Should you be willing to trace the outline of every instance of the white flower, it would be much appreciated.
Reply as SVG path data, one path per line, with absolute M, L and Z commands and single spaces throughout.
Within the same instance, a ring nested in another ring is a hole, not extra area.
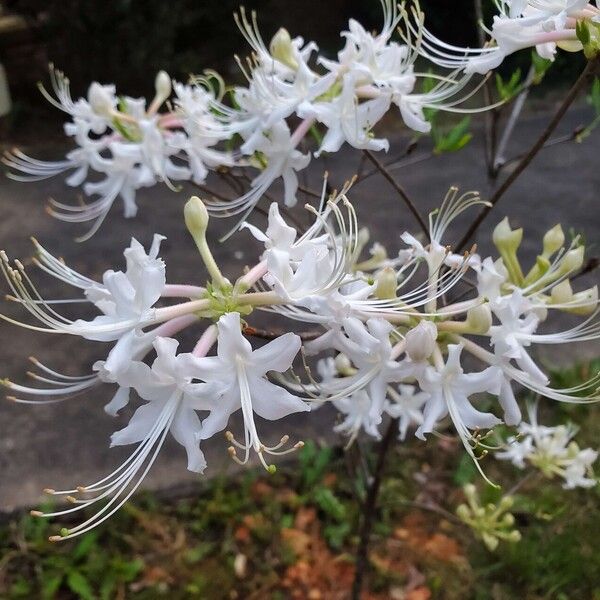
M 359 103 L 355 94 L 356 81 L 352 75 L 345 75 L 341 93 L 331 101 L 315 102 L 306 102 L 300 105 L 297 112 L 301 118 L 310 119 L 315 119 L 328 128 L 316 156 L 323 152 L 337 152 L 345 141 L 357 149 L 365 149 L 378 151 L 390 149 L 388 140 L 374 138 L 371 134 L 373 127 L 379 122 L 390 106 L 390 98 L 382 95 L 374 99 Z
M 436 325 L 432 321 L 421 320 L 418 325 L 407 332 L 405 336 L 406 346 L 406 352 L 412 361 L 418 362 L 422 362 L 428 359 L 434 351 L 438 334 Z
M 299 398 L 267 380 L 265 375 L 270 371 L 283 372 L 290 368 L 301 344 L 300 338 L 292 333 L 286 334 L 253 351 L 249 341 L 242 336 L 239 313 L 228 313 L 219 319 L 217 356 L 198 359 L 194 365 L 194 376 L 206 382 L 218 384 L 223 390 L 222 395 L 206 407 L 211 413 L 203 422 L 201 437 L 205 439 L 226 428 L 230 416 L 241 408 L 243 416 L 245 440 L 243 444 L 235 443 L 246 452 L 243 462 L 247 462 L 251 448 L 257 453 L 263 464 L 267 468 L 263 453 L 276 453 L 278 446 L 271 448 L 262 445 L 256 426 L 254 414 L 269 420 L 277 420 L 293 413 L 308 411 L 310 407 Z
M 133 388 L 147 403 L 136 410 L 127 427 L 113 434 L 111 441 L 112 445 L 123 445 L 140 442 L 147 440 L 159 422 L 163 421 L 163 427 L 167 427 L 178 442 L 185 447 L 188 455 L 188 470 L 202 472 L 207 465 L 198 443 L 201 429 L 200 420 L 195 411 L 206 407 L 207 402 L 218 396 L 222 389 L 216 384 L 189 384 L 195 375 L 194 362 L 201 360 L 190 355 L 177 355 L 178 342 L 172 338 L 158 338 L 154 341 L 157 357 L 151 367 L 141 362 L 134 362 L 117 380 L 123 386 Z
M 429 397 L 425 392 L 417 391 L 416 387 L 411 385 L 401 384 L 398 388 L 398 392 L 394 389 L 387 391 L 392 399 L 385 404 L 385 412 L 394 418 L 399 420 L 399 440 L 405 441 L 409 426 L 414 425 L 420 426 L 423 422 L 423 414 L 422 410 L 425 403 Z
M 334 426 L 334 432 L 341 433 L 349 437 L 348 446 L 353 442 L 361 430 L 376 439 L 380 439 L 380 434 L 378 430 L 378 426 L 382 419 L 375 417 L 376 412 L 372 407 L 373 402 L 366 390 L 362 389 L 357 391 L 350 396 L 334 400 L 333 403 L 336 409 L 344 415 L 342 422 Z
M 209 399 L 221 393 L 217 384 L 200 384 L 190 385 L 195 363 L 198 359 L 190 355 L 176 355 L 178 341 L 168 338 L 157 338 L 154 343 L 157 355 L 152 367 L 140 362 L 133 363 L 127 371 L 119 377 L 119 382 L 124 388 L 133 387 L 147 403 L 137 409 L 127 426 L 112 435 L 111 446 L 119 445 L 138 444 L 136 451 L 110 474 L 95 483 L 72 490 L 52 491 L 53 495 L 66 495 L 75 504 L 74 508 L 39 515 L 48 517 L 65 515 L 86 509 L 100 501 L 108 500 L 94 515 L 82 523 L 67 530 L 57 539 L 64 539 L 78 536 L 94 528 L 115 513 L 139 487 L 156 459 L 168 433 L 172 435 L 186 450 L 188 458 L 188 470 L 201 473 L 206 467 L 204 456 L 199 447 L 201 424 L 195 410 L 205 407 Z M 73 498 L 72 494 L 86 494 L 84 499 Z
M 394 327 L 383 319 L 371 318 L 365 324 L 355 317 L 350 317 L 343 320 L 343 332 L 335 330 L 326 338 L 307 343 L 306 348 L 309 353 L 321 350 L 326 343 L 349 358 L 356 371 L 351 377 L 338 379 L 328 386 L 322 383 L 323 391 L 335 398 L 348 396 L 358 389 L 366 389 L 370 399 L 370 420 L 377 425 L 381 422 L 389 382 L 399 382 L 407 375 L 401 366 L 394 358 L 390 337 Z
M 518 429 L 520 434 L 518 438 L 512 437 L 507 440 L 507 450 L 495 454 L 496 458 L 503 460 L 508 460 L 521 469 L 525 468 L 529 464 L 540 470 L 546 477 L 552 478 L 556 476 L 563 478 L 565 482 L 563 486 L 566 490 L 578 487 L 589 488 L 594 487 L 597 483 L 592 471 L 592 465 L 598 457 L 598 453 L 590 448 L 580 449 L 573 439 L 578 429 L 571 425 L 561 425 L 553 427 L 539 425 L 537 419 L 537 403 L 528 405 L 529 423 L 522 422 Z
M 471 403 L 470 396 L 477 393 L 485 392 L 498 395 L 500 385 L 499 374 L 496 368 L 488 368 L 481 372 L 475 373 L 464 373 L 459 360 L 463 349 L 462 345 L 449 344 L 448 349 L 448 356 L 445 366 L 427 369 L 419 381 L 422 390 L 428 393 L 430 397 L 425 404 L 423 424 L 419 427 L 416 433 L 417 437 L 424 439 L 426 433 L 432 432 L 439 421 L 449 414 L 467 450 L 472 454 L 472 450 L 468 442 L 471 437 L 468 429 L 488 429 L 500 424 L 501 420 L 491 413 L 483 413 L 477 410 Z
M 495 325 L 490 328 L 490 342 L 494 347 L 495 354 L 502 361 L 515 360 L 521 369 L 527 373 L 535 380 L 544 385 L 548 383 L 548 378 L 533 361 L 525 349 L 531 344 L 531 336 L 536 330 L 539 324 L 539 319 L 533 312 L 529 312 L 525 317 L 520 316 L 530 308 L 530 304 L 518 289 L 509 296 L 502 297 L 491 306 L 493 311 L 500 321 L 500 325 Z
M 121 333 L 118 327 L 116 331 L 105 328 L 112 324 L 117 325 L 122 322 L 145 322 L 151 309 L 160 297 L 166 283 L 164 262 L 158 256 L 161 242 L 165 236 L 155 235 L 148 255 L 138 241 L 133 238 L 130 246 L 124 253 L 127 264 L 126 272 L 109 270 L 103 276 L 103 284 L 91 287 L 86 290 L 86 297 L 104 313 L 89 322 L 78 320 L 71 325 L 73 329 L 81 328 L 83 336 L 91 340 L 108 341 L 119 338 Z M 89 333 L 84 332 L 88 323 L 91 327 Z M 94 329 L 104 329 L 107 330 L 95 334 Z

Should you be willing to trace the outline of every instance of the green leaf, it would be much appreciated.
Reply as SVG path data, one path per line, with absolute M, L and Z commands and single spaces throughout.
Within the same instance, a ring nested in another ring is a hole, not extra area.
M 77 561 L 85 557 L 92 548 L 97 542 L 98 534 L 97 532 L 92 532 L 87 534 L 86 534 L 75 548 L 72 555 L 74 561 Z
M 324 535 L 327 542 L 332 548 L 337 549 L 341 548 L 352 529 L 350 523 L 346 522 L 334 525 L 333 524 L 329 525 L 324 528 Z
M 472 134 L 467 131 L 470 126 L 470 117 L 465 117 L 445 135 L 438 134 L 434 150 L 437 155 L 446 152 L 454 152 L 459 150 L 466 146 L 472 138 Z
M 532 50 L 531 57 L 535 73 L 534 83 L 537 84 L 541 83 L 546 73 L 552 65 L 554 63 L 550 60 L 542 57 L 534 50 Z
M 92 589 L 86 577 L 81 572 L 73 570 L 68 573 L 67 578 L 67 584 L 70 590 L 78 596 L 82 600 L 96 600 Z
M 579 20 L 576 24 L 576 35 L 578 39 L 584 47 L 590 43 L 591 37 L 589 29 L 586 22 L 583 20 Z
M 453 480 L 456 485 L 461 487 L 473 481 L 477 474 L 477 469 L 471 457 L 464 452 L 461 456 L 459 463 L 453 475 Z
M 595 111 L 597 116 L 600 116 L 600 80 L 597 76 L 593 82 L 590 94 L 588 97 L 588 102 L 591 104 Z
M 315 490 L 314 497 L 316 502 L 319 506 L 327 515 L 340 522 L 344 520 L 346 516 L 346 508 L 343 503 L 339 500 L 329 488 L 320 487 Z
M 502 100 L 507 101 L 513 97 L 520 91 L 521 83 L 521 69 L 519 68 L 512 73 L 511 78 L 506 81 L 498 74 L 496 74 L 495 83 L 496 81 L 496 87 L 499 95 Z
M 42 598 L 45 600 L 51 600 L 55 597 L 57 592 L 60 587 L 64 577 L 62 573 L 51 576 L 45 576 L 42 578 L 41 585 Z

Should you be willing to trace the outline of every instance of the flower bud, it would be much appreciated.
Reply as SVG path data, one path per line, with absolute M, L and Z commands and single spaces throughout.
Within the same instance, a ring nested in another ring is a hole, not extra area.
M 209 220 L 209 216 L 206 207 L 199 197 L 194 196 L 189 199 L 184 208 L 184 218 L 186 226 L 192 236 L 200 254 L 214 285 L 221 289 L 225 289 L 231 286 L 230 282 L 223 276 L 211 252 L 206 239 L 206 233 Z
M 397 275 L 394 269 L 390 267 L 386 267 L 379 272 L 376 278 L 376 283 L 375 296 L 379 299 L 383 300 L 396 298 L 397 282 Z
M 198 236 L 204 237 L 208 226 L 209 218 L 208 212 L 203 202 L 196 196 L 194 196 L 189 199 L 184 208 L 184 216 L 186 227 L 194 239 Z
M 433 322 L 422 320 L 419 324 L 408 332 L 405 337 L 406 347 L 406 352 L 411 359 L 416 362 L 420 362 L 429 358 L 434 351 L 438 332 L 436 326 Z
M 543 240 L 543 256 L 547 258 L 551 256 L 561 248 L 563 247 L 565 240 L 565 236 L 560 224 L 558 224 L 545 233 Z
M 351 375 L 354 371 L 352 364 L 349 358 L 343 353 L 339 353 L 334 360 L 335 367 L 339 375 L 346 376 Z
M 560 272 L 562 275 L 579 270 L 583 266 L 585 251 L 584 245 L 582 245 L 567 252 L 564 256 L 560 266 Z
M 574 294 L 572 300 L 573 304 L 578 305 L 571 308 L 566 309 L 568 313 L 584 316 L 591 314 L 598 308 L 598 286 L 594 286 L 590 288 Z
M 507 216 L 496 226 L 493 232 L 493 242 L 500 252 L 504 250 L 511 252 L 516 252 L 521 243 L 523 235 L 523 229 L 521 228 L 514 230 L 511 229 Z
M 470 308 L 467 313 L 467 324 L 469 327 L 471 333 L 476 334 L 486 334 L 493 324 L 492 313 L 489 304 L 486 303 Z
M 562 304 L 570 302 L 573 298 L 573 291 L 571 286 L 569 280 L 566 279 L 554 286 L 551 292 L 551 299 L 553 304 Z
M 291 37 L 288 31 L 284 28 L 280 28 L 270 42 L 270 52 L 275 59 L 294 70 L 298 69 L 298 63 L 294 55 L 294 50 Z
M 155 79 L 155 86 L 156 96 L 155 101 L 159 101 L 161 105 L 171 94 L 172 89 L 172 85 L 170 76 L 164 70 L 160 70 Z
M 493 234 L 493 242 L 500 254 L 507 270 L 511 281 L 519 286 L 523 284 L 524 277 L 517 255 L 517 251 L 521 243 L 523 236 L 523 228 L 512 230 L 506 217 L 495 228 Z
M 92 82 L 88 91 L 88 101 L 92 109 L 92 111 L 98 115 L 106 117 L 110 117 L 113 111 L 113 96 L 107 91 L 105 87 L 96 82 Z

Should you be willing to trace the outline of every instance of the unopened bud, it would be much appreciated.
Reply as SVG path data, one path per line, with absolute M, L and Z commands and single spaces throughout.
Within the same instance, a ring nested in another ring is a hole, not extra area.
M 551 294 L 552 304 L 562 304 L 570 302 L 573 298 L 573 291 L 569 280 L 564 280 L 552 288 Z
M 270 52 L 275 59 L 294 70 L 298 69 L 298 63 L 294 55 L 294 50 L 291 37 L 288 31 L 284 28 L 280 28 L 273 37 L 270 43 Z
M 488 303 L 470 308 L 467 313 L 467 323 L 472 334 L 486 334 L 493 324 L 492 313 Z
M 504 249 L 514 252 L 517 250 L 521 243 L 523 235 L 523 229 L 521 228 L 515 230 L 511 230 L 508 218 L 505 217 L 496 227 L 493 232 L 493 242 L 500 252 Z
M 376 283 L 375 296 L 379 299 L 383 300 L 396 298 L 397 282 L 397 275 L 394 269 L 390 267 L 386 267 L 379 272 L 376 278 Z
M 349 358 L 343 353 L 339 353 L 335 358 L 334 363 L 338 374 L 345 376 L 352 374 L 353 370 L 352 364 Z
M 411 359 L 416 362 L 421 362 L 429 358 L 435 349 L 436 341 L 438 333 L 436 325 L 430 321 L 422 320 L 419 324 L 408 332 L 405 337 L 406 347 L 406 352 Z
M 576 306 L 567 309 L 567 312 L 581 316 L 592 314 L 597 309 L 599 300 L 598 293 L 598 286 L 594 286 L 590 288 L 574 294 L 571 302 Z
M 567 252 L 561 262 L 560 269 L 561 274 L 571 273 L 578 270 L 583 266 L 585 251 L 584 245 L 582 245 Z
M 94 113 L 101 116 L 108 117 L 110 116 L 114 108 L 114 96 L 107 91 L 106 87 L 96 82 L 92 82 L 88 91 L 88 101 Z
M 521 243 L 523 236 L 523 229 L 512 230 L 506 217 L 495 228 L 493 234 L 493 243 L 497 248 L 502 258 L 504 264 L 509 274 L 510 281 L 518 285 L 522 285 L 524 278 L 523 273 L 517 255 L 517 251 Z
M 195 238 L 198 236 L 204 236 L 208 227 L 209 217 L 206 207 L 200 198 L 194 196 L 189 199 L 184 208 L 184 217 L 186 226 L 191 235 Z
M 565 236 L 560 224 L 558 224 L 545 233 L 543 240 L 543 253 L 544 257 L 548 258 L 563 247 L 565 240 Z
M 168 99 L 171 94 L 172 88 L 171 78 L 166 71 L 162 70 L 158 72 L 158 73 L 155 79 L 155 83 L 156 99 L 160 99 L 161 103 Z

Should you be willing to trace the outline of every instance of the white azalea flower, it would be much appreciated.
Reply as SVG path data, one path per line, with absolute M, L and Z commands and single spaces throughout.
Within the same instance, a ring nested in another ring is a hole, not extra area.
M 523 469 L 529 464 L 538 469 L 547 477 L 552 478 L 556 476 L 564 479 L 563 487 L 568 490 L 577 487 L 589 488 L 593 487 L 598 483 L 592 472 L 592 465 L 598 457 L 598 453 L 590 448 L 581 450 L 573 440 L 578 429 L 571 425 L 561 425 L 553 427 L 539 425 L 537 419 L 537 403 L 528 405 L 529 423 L 522 422 L 518 429 L 519 433 L 519 438 L 512 437 L 507 440 L 507 450 L 495 454 L 496 458 L 509 461 L 518 468 Z
M 480 429 L 490 429 L 502 422 L 494 414 L 481 412 L 472 405 L 470 398 L 473 394 L 485 392 L 495 395 L 499 394 L 500 380 L 498 371 L 493 367 L 477 373 L 465 373 L 460 363 L 461 354 L 463 349 L 462 345 L 449 344 L 446 364 L 427 369 L 419 381 L 422 390 L 430 395 L 423 410 L 423 424 L 417 429 L 416 436 L 425 440 L 425 434 L 432 432 L 439 421 L 449 415 L 468 452 L 474 454 L 469 442 L 471 435 L 469 430 Z
M 257 431 L 254 414 L 269 420 L 277 420 L 294 413 L 307 411 L 311 408 L 302 400 L 266 379 L 266 374 L 270 371 L 281 373 L 290 368 L 301 344 L 300 338 L 294 334 L 288 333 L 270 342 L 261 348 L 253 350 L 248 340 L 242 335 L 239 313 L 228 313 L 218 320 L 218 337 L 217 356 L 203 358 L 195 362 L 194 371 L 195 377 L 210 383 L 218 384 L 223 391 L 222 395 L 203 408 L 210 410 L 210 415 L 203 421 L 201 436 L 205 440 L 226 427 L 232 414 L 241 409 L 244 421 L 244 443 L 229 439 L 246 453 L 242 462 L 247 462 L 250 450 L 255 450 L 266 469 L 267 467 L 263 453 L 277 454 L 282 444 L 272 447 L 264 446 Z
M 415 425 L 420 426 L 423 422 L 423 414 L 422 409 L 429 397 L 426 393 L 417 390 L 416 386 L 402 384 L 398 386 L 398 391 L 394 388 L 388 391 L 390 399 L 385 405 L 385 412 L 394 418 L 399 420 L 399 440 L 405 441 L 409 426 Z
M 75 507 L 51 513 L 38 514 L 45 517 L 62 516 L 83 510 L 103 500 L 108 500 L 94 515 L 82 523 L 65 531 L 57 539 L 67 539 L 81 535 L 92 529 L 113 515 L 131 496 L 138 488 L 155 461 L 169 431 L 186 450 L 188 457 L 188 470 L 201 473 L 207 465 L 199 446 L 201 423 L 195 411 L 205 407 L 208 401 L 218 395 L 221 391 L 217 383 L 189 385 L 194 373 L 194 364 L 201 359 L 188 355 L 176 355 L 178 341 L 168 338 L 158 338 L 153 342 L 158 356 L 151 367 L 141 362 L 133 363 L 127 371 L 118 378 L 124 388 L 133 387 L 147 403 L 136 410 L 127 427 L 113 434 L 111 441 L 111 446 L 137 444 L 136 451 L 110 474 L 97 482 L 71 490 L 51 491 L 52 495 L 67 495 Z M 88 498 L 78 499 L 73 494 L 85 494 Z

